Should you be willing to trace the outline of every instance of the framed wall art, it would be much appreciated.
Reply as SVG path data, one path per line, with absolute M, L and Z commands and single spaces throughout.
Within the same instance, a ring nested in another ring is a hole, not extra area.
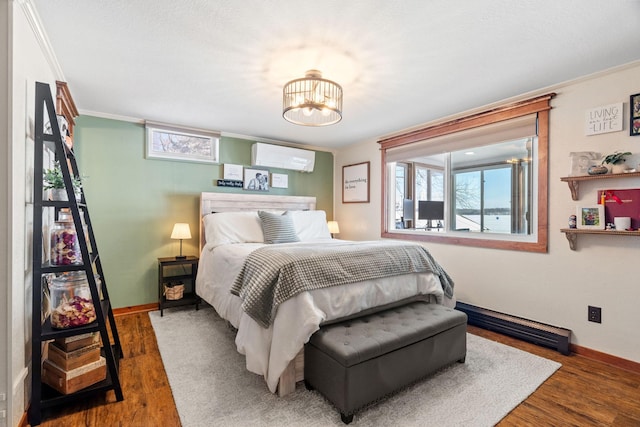
M 605 224 L 604 205 L 590 205 L 588 206 L 577 206 L 576 211 L 577 229 L 592 229 L 605 230 Z
M 589 167 L 600 165 L 601 154 L 597 152 L 571 152 L 570 155 L 571 163 L 569 176 L 583 176 L 588 175 Z
M 370 162 L 366 161 L 361 163 L 343 166 L 342 181 L 342 203 L 368 203 L 369 199 L 370 187 L 369 183 L 370 171 L 369 172 Z
M 245 168 L 244 171 L 244 190 L 265 191 L 269 191 L 269 170 L 261 170 L 257 169 Z
M 205 163 L 219 163 L 219 133 L 180 127 L 152 122 L 146 122 L 145 126 L 147 135 L 146 150 L 146 158 L 153 159 L 183 161 Z
M 630 136 L 636 136 L 640 135 L 640 93 L 629 96 L 630 98 Z
M 224 163 L 223 168 L 223 179 L 228 180 L 243 181 L 243 166 L 241 165 Z
M 271 176 L 271 184 L 272 188 L 288 188 L 288 175 L 284 174 L 272 173 Z

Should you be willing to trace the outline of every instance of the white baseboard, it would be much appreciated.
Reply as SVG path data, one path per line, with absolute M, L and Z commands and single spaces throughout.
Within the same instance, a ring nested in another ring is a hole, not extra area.
M 28 375 L 29 371 L 28 367 L 24 367 L 20 372 L 16 379 L 14 381 L 12 391 L 13 389 L 13 395 L 15 396 L 18 388 L 23 388 L 24 386 L 24 381 Z

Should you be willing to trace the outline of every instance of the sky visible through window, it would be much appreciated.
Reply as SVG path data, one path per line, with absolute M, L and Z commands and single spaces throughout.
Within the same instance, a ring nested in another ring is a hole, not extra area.
M 484 179 L 484 206 L 484 220 L 483 231 L 509 233 L 511 229 L 510 201 L 511 195 L 511 170 L 509 166 L 505 168 L 487 169 L 483 171 L 464 172 L 456 174 L 457 202 L 458 211 L 461 215 L 457 217 L 455 227 L 460 228 L 468 227 L 474 231 L 479 231 L 481 219 L 480 211 L 481 203 L 481 175 Z
M 484 175 L 485 181 L 484 195 L 485 199 L 485 208 L 511 208 L 511 179 L 510 181 L 511 172 L 510 168 L 502 168 L 496 169 L 486 170 Z

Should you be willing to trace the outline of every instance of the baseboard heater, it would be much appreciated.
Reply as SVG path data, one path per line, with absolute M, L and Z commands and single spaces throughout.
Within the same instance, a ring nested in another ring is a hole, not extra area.
M 468 324 L 501 333 L 505 335 L 515 337 L 523 340 L 529 342 L 554 349 L 565 355 L 570 354 L 570 342 L 571 330 L 549 325 L 526 319 L 459 302 L 458 301 L 455 308 L 465 313 L 468 315 Z

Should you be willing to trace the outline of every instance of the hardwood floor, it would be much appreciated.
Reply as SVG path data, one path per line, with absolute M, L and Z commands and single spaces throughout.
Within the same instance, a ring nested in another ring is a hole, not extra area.
M 564 356 L 558 352 L 495 333 L 470 326 L 469 332 L 560 362 L 563 366 L 526 400 L 503 419 L 497 426 L 640 426 L 640 374 L 624 370 L 577 355 Z M 42 426 L 49 427 L 67 426 L 72 427 L 84 426 L 93 427 L 111 426 L 134 427 L 161 426 L 166 427 L 181 426 L 150 321 L 147 313 L 119 315 L 116 319 L 125 355 L 120 364 L 121 379 L 125 400 L 117 403 L 112 391 L 102 397 L 75 405 L 51 409 L 44 413 Z
M 124 357 L 120 361 L 120 379 L 125 401 L 117 402 L 113 391 L 107 392 L 104 396 L 73 405 L 56 407 L 44 412 L 41 427 L 78 427 L 82 426 L 93 427 L 137 427 L 158 426 L 169 427 L 181 425 L 150 321 L 148 313 L 134 313 L 115 317 Z
M 496 333 L 470 326 L 469 332 L 482 336 L 561 363 L 562 367 L 547 380 L 531 395 L 498 424 L 498 427 L 515 426 L 617 426 L 640 426 L 640 373 L 625 370 L 575 354 L 565 356 L 555 351 Z

